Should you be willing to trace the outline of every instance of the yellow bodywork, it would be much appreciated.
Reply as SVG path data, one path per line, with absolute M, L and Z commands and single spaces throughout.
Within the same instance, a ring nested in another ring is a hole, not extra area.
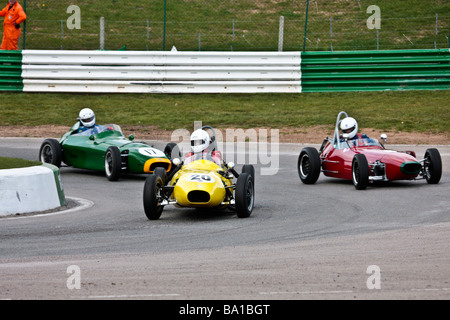
M 225 186 L 232 186 L 231 180 L 222 176 L 218 171 L 224 169 L 212 161 L 203 159 L 197 160 L 185 165 L 175 174 L 170 183 L 174 188 L 171 198 L 176 200 L 177 204 L 184 207 L 216 207 L 222 204 L 226 198 L 226 193 Z

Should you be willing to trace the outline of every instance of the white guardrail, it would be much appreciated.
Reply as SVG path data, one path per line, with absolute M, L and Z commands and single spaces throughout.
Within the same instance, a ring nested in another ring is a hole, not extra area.
M 24 92 L 71 92 L 94 93 L 236 93 L 283 92 L 288 93 L 301 92 L 301 52 L 192 52 L 170 51 L 119 51 L 23 50 L 22 73 Z

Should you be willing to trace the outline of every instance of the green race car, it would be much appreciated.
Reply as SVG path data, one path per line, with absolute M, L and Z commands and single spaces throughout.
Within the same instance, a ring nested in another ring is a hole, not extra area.
M 107 177 L 111 181 L 117 181 L 122 173 L 134 173 L 138 174 L 147 173 L 152 173 L 156 167 L 163 167 L 168 173 L 172 168 L 172 164 L 171 160 L 172 152 L 179 151 L 175 143 L 168 143 L 163 151 L 156 149 L 143 142 L 133 142 L 135 136 L 131 135 L 127 139 L 123 134 L 120 126 L 114 124 L 110 124 L 99 126 L 98 133 L 94 133 L 91 128 L 79 134 L 80 122 L 77 122 L 59 141 L 55 139 L 45 139 L 40 148 L 39 155 L 39 161 L 60 167 L 62 162 L 71 167 L 105 172 Z M 179 154 L 174 154 L 174 156 L 179 156 Z

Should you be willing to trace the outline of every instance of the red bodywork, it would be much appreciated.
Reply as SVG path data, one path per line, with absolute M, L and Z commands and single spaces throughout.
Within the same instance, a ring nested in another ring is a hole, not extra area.
M 320 154 L 323 172 L 326 176 L 352 180 L 352 164 L 355 154 L 360 153 L 366 156 L 372 176 L 377 175 L 373 170 L 373 165 L 377 160 L 385 165 L 385 180 L 408 180 L 416 178 L 420 172 L 421 164 L 416 158 L 408 153 L 384 149 L 381 145 L 359 146 L 348 145 L 344 141 L 346 148 L 336 149 L 332 143 L 328 143 Z M 408 171 L 408 168 L 413 169 Z

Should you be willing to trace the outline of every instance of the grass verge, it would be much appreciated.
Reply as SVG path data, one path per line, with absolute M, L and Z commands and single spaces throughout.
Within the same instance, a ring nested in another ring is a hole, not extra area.
M 3 169 L 10 169 L 28 167 L 37 166 L 43 164 L 39 161 L 32 161 L 21 159 L 16 158 L 0 157 L 0 170 Z
M 450 90 L 444 91 L 413 91 L 338 93 L 270 94 L 93 94 L 0 93 L 0 126 L 15 125 L 35 126 L 40 125 L 58 125 L 71 126 L 76 120 L 79 111 L 85 107 L 90 107 L 95 111 L 98 123 L 116 123 L 123 126 L 144 125 L 156 126 L 163 130 L 191 129 L 195 120 L 220 128 L 234 127 L 245 128 L 267 127 L 274 128 L 306 128 L 321 125 L 334 125 L 338 112 L 343 110 L 358 120 L 360 127 L 394 131 L 413 132 L 450 133 Z

